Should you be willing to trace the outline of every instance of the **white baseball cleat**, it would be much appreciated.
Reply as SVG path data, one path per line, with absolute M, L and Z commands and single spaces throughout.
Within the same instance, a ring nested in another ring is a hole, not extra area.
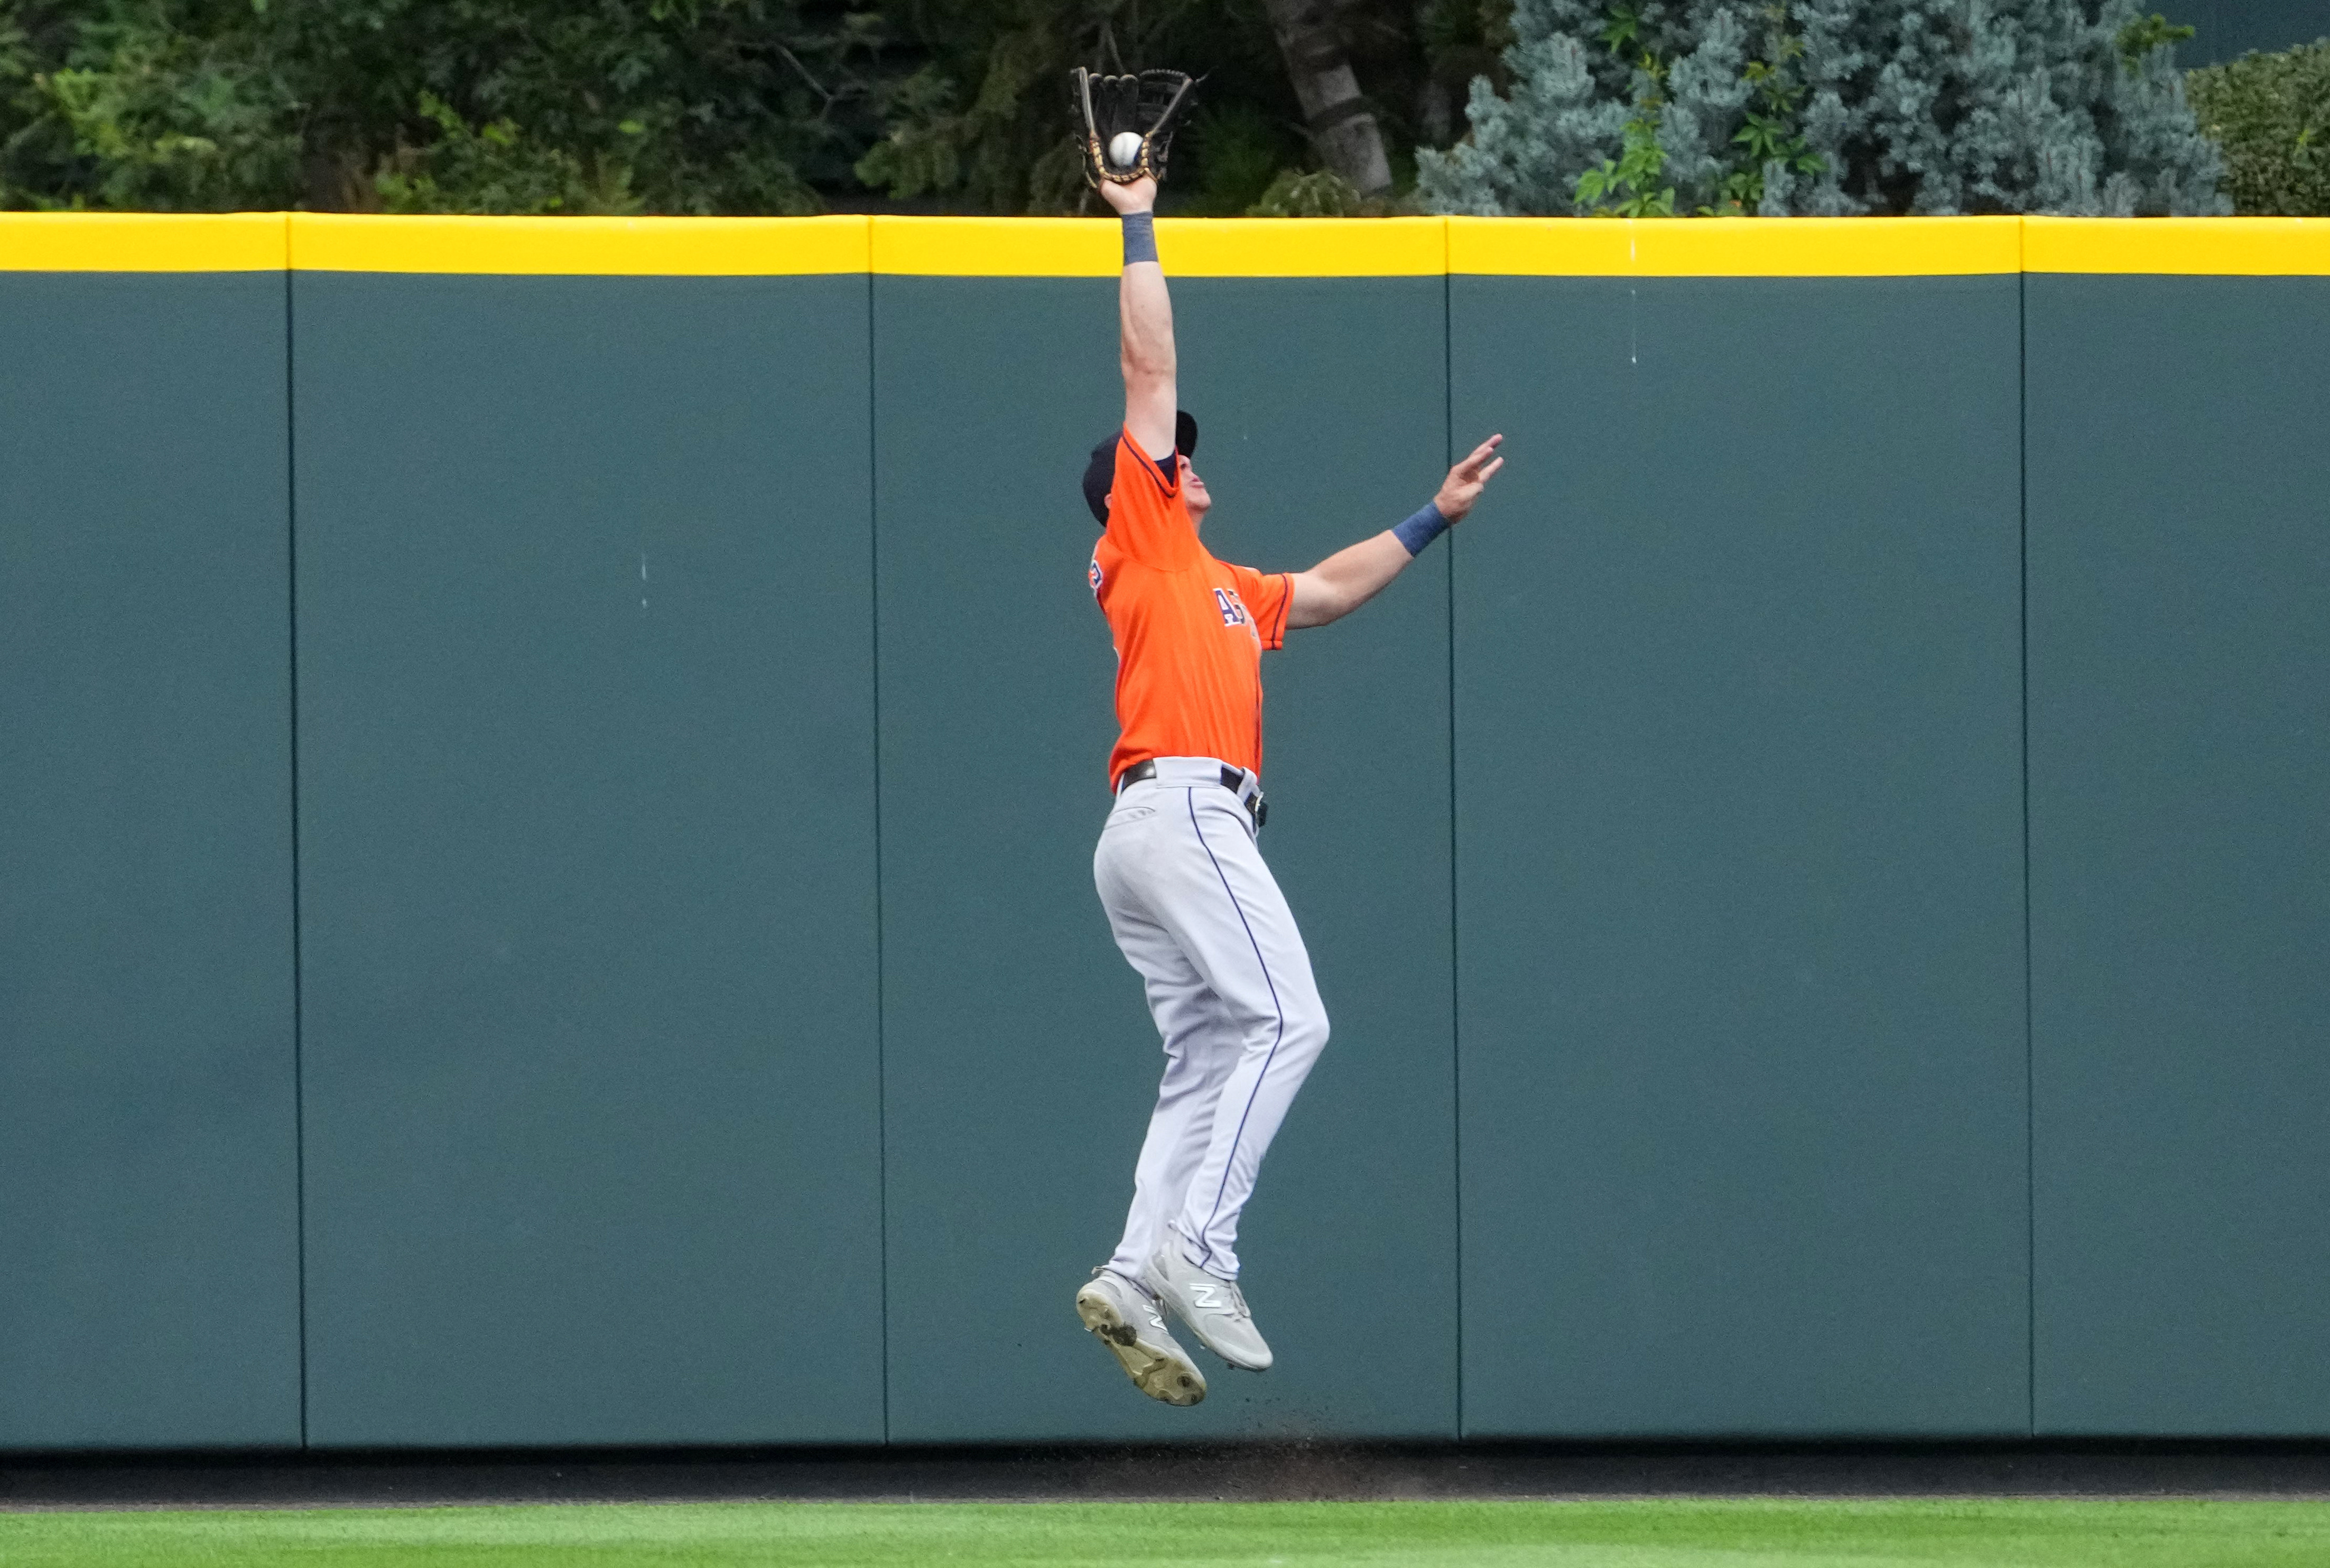
M 1080 1320 L 1110 1349 L 1136 1386 L 1151 1398 L 1175 1406 L 1191 1406 L 1204 1400 L 1207 1390 L 1204 1376 L 1170 1332 L 1158 1302 L 1139 1286 L 1105 1269 L 1099 1269 L 1078 1292 L 1075 1302 Z
M 1238 1286 L 1187 1261 L 1175 1240 L 1170 1235 L 1149 1263 L 1149 1281 L 1204 1345 L 1236 1368 L 1258 1372 L 1269 1370 L 1274 1362 L 1273 1354 L 1256 1327 Z

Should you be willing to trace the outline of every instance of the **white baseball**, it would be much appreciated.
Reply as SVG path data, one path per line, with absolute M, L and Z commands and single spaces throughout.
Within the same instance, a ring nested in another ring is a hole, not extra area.
M 1131 168 L 1138 158 L 1141 147 L 1141 138 L 1137 134 L 1127 130 L 1113 137 L 1108 144 L 1108 154 L 1113 164 L 1121 168 Z

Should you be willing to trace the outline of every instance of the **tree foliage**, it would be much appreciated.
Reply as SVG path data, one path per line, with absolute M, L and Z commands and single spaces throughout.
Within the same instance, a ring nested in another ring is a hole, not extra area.
M 864 14 L 805 10 L 805 0 L 582 0 L 564 5 L 482 0 L 0 0 L 0 204 L 190 210 L 233 207 L 594 213 L 802 212 L 815 209 L 814 184 L 845 175 L 854 139 L 865 140 L 873 97 L 861 74 L 874 52 L 875 27 Z
M 1274 45 L 1260 5 L 1194 0 L 914 0 L 897 17 L 899 77 L 882 90 L 886 135 L 857 163 L 857 174 L 869 186 L 899 200 L 930 197 L 981 211 L 1056 213 L 1081 210 L 1085 196 L 1069 128 L 1065 84 L 1070 66 L 1084 62 L 1118 72 L 1164 65 L 1208 77 L 1196 119 L 1176 140 L 1172 187 L 1187 210 L 1236 210 L 1254 198 L 1282 165 L 1302 157 L 1291 93 L 1279 78 Z
M 1420 192 L 1436 210 L 1485 213 L 1695 212 L 1703 214 L 2205 213 L 2223 210 L 2216 148 L 2198 131 L 2173 62 L 2174 29 L 2139 16 L 2128 0 L 1516 0 L 1505 92 L 1482 79 L 1472 86 L 1470 138 L 1445 154 L 1422 154 Z
M 1189 213 L 1239 214 L 1319 166 L 1263 0 L 0 0 L 0 205 L 204 210 L 223 208 L 587 213 L 795 213 L 832 206 L 1009 212 L 1075 211 L 1087 203 L 1074 167 L 1062 83 L 1072 62 L 1124 70 L 1165 63 L 1208 75 L 1202 109 L 1178 143 L 1169 206 Z M 1463 129 L 1454 110 L 1464 81 L 1494 65 L 1507 0 L 1331 0 L 1335 26 L 1404 180 L 1418 140 L 1443 144 Z M 1317 207 L 1323 185 L 1294 198 Z
M 2222 146 L 2227 166 L 2227 188 L 2239 213 L 2257 215 L 2330 216 L 2330 39 L 2276 53 L 2258 53 L 2189 73 L 2189 90 L 2202 128 Z
M 1082 62 L 1118 71 L 1168 65 L 1206 77 L 1198 115 L 1176 143 L 1168 208 L 1191 214 L 1232 214 L 1283 202 L 1272 186 L 1321 167 L 1264 0 L 889 0 L 890 28 L 908 72 L 886 92 L 884 141 L 857 166 L 863 179 L 895 199 L 933 198 L 990 212 L 1060 212 L 1084 209 L 1061 86 L 1070 65 Z M 1342 43 L 1388 145 L 1395 175 L 1407 183 L 1416 146 L 1443 145 L 1463 130 L 1453 109 L 1465 81 L 1494 64 L 1506 0 L 1334 0 L 1331 9 Z M 1316 204 L 1326 187 L 1313 185 L 1297 202 Z
M 0 207 L 792 214 L 836 207 L 1012 213 L 1090 210 L 1066 136 L 1066 68 L 1177 65 L 1208 76 L 1199 114 L 1178 141 L 1167 209 L 1193 214 L 1387 212 L 1409 198 L 1361 195 L 1320 156 L 1262 0 L 0 0 Z M 2218 164 L 2183 102 L 2170 55 L 2181 29 L 2118 0 L 1319 0 L 1382 135 L 1398 192 L 1421 170 L 1420 196 L 1436 210 L 1565 213 L 2193 212 L 2217 210 Z M 2264 93 L 2211 72 L 2212 123 L 2235 148 L 2245 204 L 2316 201 L 2317 111 L 2264 107 L 2319 90 L 2307 67 Z

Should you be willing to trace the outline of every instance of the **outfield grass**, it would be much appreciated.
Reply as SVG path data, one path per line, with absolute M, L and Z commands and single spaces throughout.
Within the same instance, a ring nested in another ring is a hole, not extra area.
M 746 1564 L 1169 1564 L 1175 1568 L 1286 1568 L 1556 1564 L 1569 1568 L 2057 1568 L 2321 1567 L 2330 1562 L 2330 1504 L 2308 1502 L 1656 1500 L 1606 1502 L 880 1505 L 797 1504 L 574 1505 L 362 1510 L 0 1513 L 0 1563 L 8 1568 L 146 1568 L 149 1565 L 519 1568 L 639 1564 L 665 1568 L 721 1568 Z

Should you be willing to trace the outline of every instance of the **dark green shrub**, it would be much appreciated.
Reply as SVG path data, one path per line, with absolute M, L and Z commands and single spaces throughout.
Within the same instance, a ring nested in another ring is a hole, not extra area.
M 2187 93 L 2202 130 L 2222 146 L 2227 173 L 2224 185 L 2239 213 L 2245 215 L 2330 215 L 2330 38 L 2276 53 L 2257 53 L 2187 73 Z
M 1310 173 L 1290 168 L 1281 171 L 1255 203 L 1247 208 L 1246 215 L 1260 217 L 1350 217 L 1365 215 L 1365 204 L 1359 192 L 1340 176 L 1327 169 Z
M 1489 214 L 1684 213 L 1839 215 L 2036 212 L 2090 215 L 2214 214 L 2224 211 L 2219 149 L 2199 131 L 2170 56 L 2181 29 L 2128 0 L 1513 0 L 1506 85 L 1476 79 L 1468 108 L 1471 135 L 1445 154 L 1418 153 L 1420 198 L 1436 211 Z

